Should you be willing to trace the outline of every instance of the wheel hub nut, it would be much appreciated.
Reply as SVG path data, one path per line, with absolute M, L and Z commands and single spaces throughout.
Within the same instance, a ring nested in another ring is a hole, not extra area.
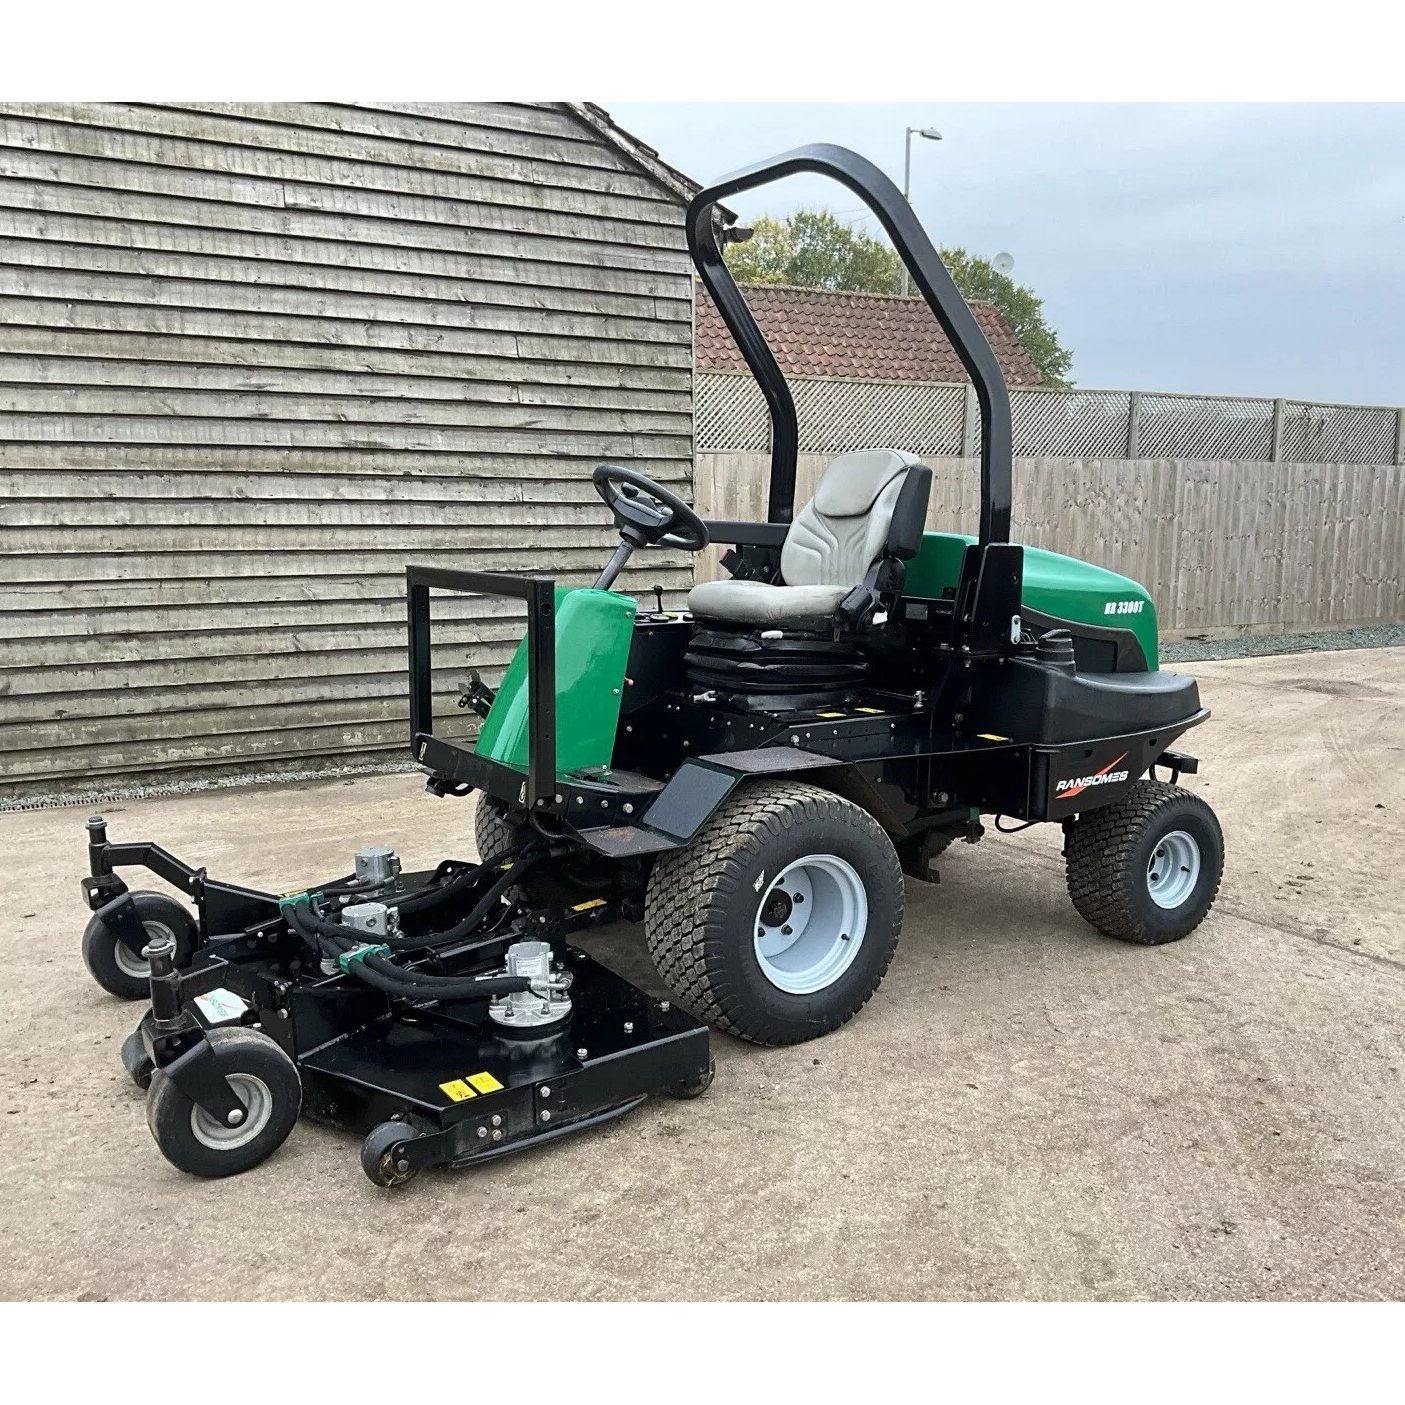
M 232 1126 L 238 1126 L 243 1122 L 245 1115 L 243 1108 L 236 1108 L 229 1112 L 226 1119 L 228 1124 Z

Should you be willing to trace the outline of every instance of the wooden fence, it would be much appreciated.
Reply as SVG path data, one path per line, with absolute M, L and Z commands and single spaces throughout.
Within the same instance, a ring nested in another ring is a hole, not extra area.
M 1015 460 L 1013 539 L 1095 562 L 1144 583 L 1154 597 L 1162 632 L 1173 637 L 1344 626 L 1405 618 L 1405 469 L 1399 466 L 1156 459 L 1033 458 Z M 695 490 L 702 515 L 753 520 L 766 517 L 767 454 L 715 452 L 697 455 Z M 929 525 L 936 530 L 974 531 L 979 507 L 979 472 L 974 460 L 927 457 L 935 475 Z M 796 502 L 810 495 L 828 456 L 801 455 Z M 712 548 L 698 563 L 699 580 L 715 577 L 718 551 Z

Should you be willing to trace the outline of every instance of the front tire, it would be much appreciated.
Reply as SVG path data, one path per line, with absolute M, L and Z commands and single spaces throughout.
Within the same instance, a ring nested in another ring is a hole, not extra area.
M 550 864 L 539 864 L 529 870 L 514 891 L 530 905 L 542 907 L 571 907 L 595 897 L 608 897 L 614 894 L 619 884 L 619 866 L 582 848 L 582 851 Z M 504 804 L 486 793 L 479 792 L 475 809 L 475 841 L 481 862 L 492 862 L 518 850 L 538 837 L 524 816 L 520 821 L 508 813 Z
M 147 1119 L 150 1130 L 164 1156 L 181 1171 L 204 1178 L 218 1178 L 241 1173 L 264 1161 L 287 1139 L 300 1112 L 301 1086 L 296 1065 L 272 1039 L 261 1032 L 242 1028 L 212 1029 L 205 1035 L 213 1047 L 219 1072 L 225 1076 L 246 1110 L 246 1120 L 237 1127 L 226 1126 L 197 1105 L 159 1068 L 152 1074 L 147 1100 Z
M 787 781 L 745 784 L 728 797 L 687 846 L 661 856 L 648 883 L 645 918 L 647 942 L 658 972 L 682 1003 L 718 1027 L 756 1044 L 785 1045 L 824 1035 L 850 1020 L 875 992 L 892 959 L 903 918 L 902 874 L 892 842 L 870 815 L 854 803 L 809 784 Z
M 128 1000 L 149 998 L 149 963 L 119 940 L 96 913 L 84 931 L 81 950 L 84 962 L 96 982 L 109 993 Z M 149 938 L 172 938 L 176 944 L 175 963 L 178 969 L 188 964 L 196 949 L 198 935 L 195 919 L 183 904 L 164 894 L 147 891 L 132 892 L 137 913 Z
M 1139 944 L 1162 944 L 1186 937 L 1204 920 L 1215 900 L 1223 871 L 1223 835 L 1213 809 L 1196 794 L 1149 777 L 1136 782 L 1118 802 L 1081 814 L 1069 831 L 1066 847 L 1068 891 L 1078 913 L 1106 936 Z

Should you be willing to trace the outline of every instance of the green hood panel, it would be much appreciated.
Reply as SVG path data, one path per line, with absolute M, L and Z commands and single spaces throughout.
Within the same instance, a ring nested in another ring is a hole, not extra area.
M 556 588 L 555 597 L 556 764 L 558 777 L 581 769 L 609 767 L 612 758 L 637 604 L 632 597 L 605 590 Z M 525 640 L 521 641 L 505 674 L 475 744 L 478 755 L 524 771 L 528 761 L 528 672 Z
M 1060 554 L 1028 546 L 1024 548 L 1023 604 L 1051 616 L 1080 623 L 1129 629 L 1136 635 L 1150 671 L 1158 668 L 1158 635 L 1154 605 L 1148 592 L 1134 581 L 1100 567 Z M 907 565 L 905 593 L 916 597 L 940 599 L 945 589 L 956 587 L 965 548 L 977 538 L 953 533 L 927 532 L 917 555 Z

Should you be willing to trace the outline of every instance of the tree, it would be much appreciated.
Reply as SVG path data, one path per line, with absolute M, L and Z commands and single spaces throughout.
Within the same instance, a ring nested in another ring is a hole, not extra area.
M 726 246 L 725 257 L 734 277 L 741 283 L 777 283 L 839 291 L 898 292 L 900 285 L 900 264 L 894 249 L 885 241 L 843 222 L 829 211 L 802 209 L 782 220 L 764 216 L 755 221 L 751 240 Z M 1031 289 L 996 271 L 990 262 L 961 248 L 942 248 L 940 254 L 964 298 L 987 302 L 1001 311 L 1039 371 L 1044 384 L 1066 388 L 1073 384 L 1068 375 L 1072 358 L 1044 317 L 1041 300 Z

